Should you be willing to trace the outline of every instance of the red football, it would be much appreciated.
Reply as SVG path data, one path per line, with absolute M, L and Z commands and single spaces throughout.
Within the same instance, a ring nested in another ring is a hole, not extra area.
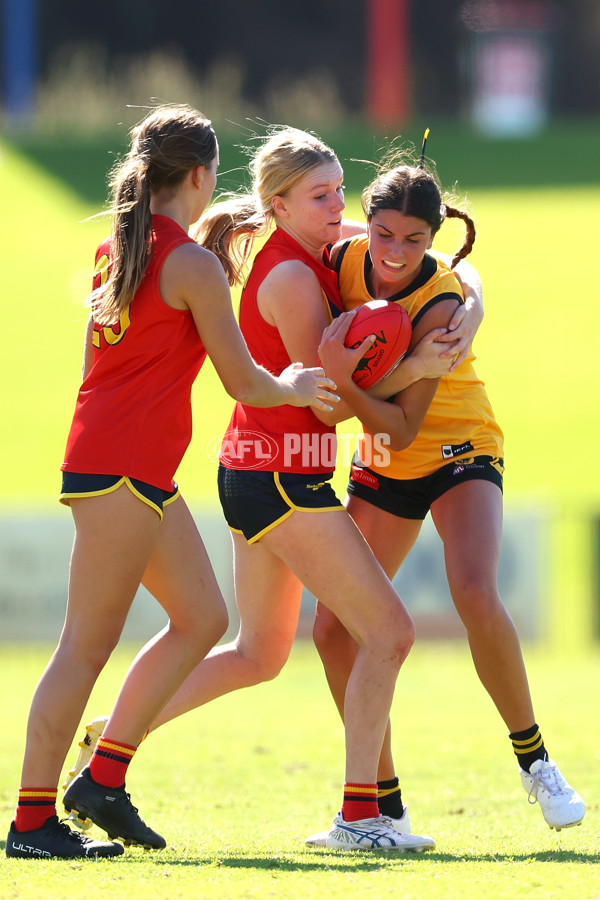
M 392 371 L 404 356 L 409 346 L 412 334 L 411 320 L 404 307 L 394 302 L 386 300 L 373 300 L 357 308 L 344 342 L 347 347 L 357 347 L 372 333 L 377 337 L 360 361 L 353 374 L 353 381 L 363 389 L 370 387 Z

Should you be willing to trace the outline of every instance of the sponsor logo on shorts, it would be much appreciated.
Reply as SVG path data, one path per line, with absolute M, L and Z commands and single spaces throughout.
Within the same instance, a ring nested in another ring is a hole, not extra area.
M 492 459 L 488 459 L 485 457 L 480 457 L 484 462 L 476 462 L 476 458 L 472 456 L 467 459 L 461 459 L 457 460 L 452 472 L 453 475 L 460 475 L 468 470 L 471 472 L 475 469 L 486 469 L 489 465 L 502 475 L 503 470 L 502 461 L 496 457 Z
M 472 443 L 469 441 L 459 445 L 442 445 L 441 448 L 442 457 L 445 459 L 452 459 L 458 456 L 461 456 L 474 450 Z
M 321 488 L 325 486 L 326 482 L 319 482 L 321 483 L 309 484 L 305 486 L 307 490 L 317 491 Z
M 352 464 L 351 469 L 351 477 L 352 481 L 370 488 L 374 490 L 378 490 L 380 486 L 380 480 L 372 473 L 362 468 Z

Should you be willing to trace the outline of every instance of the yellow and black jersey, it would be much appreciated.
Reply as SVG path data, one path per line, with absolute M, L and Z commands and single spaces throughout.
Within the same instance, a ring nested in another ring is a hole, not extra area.
M 482 381 L 477 376 L 473 366 L 474 356 L 472 352 L 457 370 L 441 379 L 420 431 L 411 445 L 403 451 L 391 452 L 389 464 L 379 470 L 388 477 L 403 479 L 419 478 L 430 474 L 454 459 L 462 459 L 478 455 L 503 456 L 503 434 L 496 421 Z M 372 265 L 368 250 L 368 236 L 360 236 L 344 243 L 339 250 L 335 262 L 344 309 L 349 310 L 373 299 L 388 299 L 405 306 L 414 327 L 432 306 L 450 297 L 464 303 L 464 298 L 459 281 L 449 268 L 432 254 L 425 254 L 422 270 L 408 287 L 387 298 L 373 297 L 368 288 L 369 273 Z M 374 445 L 371 434 L 358 450 L 363 454 Z M 376 471 L 378 466 L 370 455 L 362 461 Z

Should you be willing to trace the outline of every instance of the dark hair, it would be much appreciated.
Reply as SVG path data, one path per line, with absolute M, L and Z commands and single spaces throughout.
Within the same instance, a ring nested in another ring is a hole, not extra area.
M 146 270 L 151 254 L 152 219 L 150 208 L 151 195 L 164 190 L 176 190 L 191 169 L 197 166 L 209 166 L 217 155 L 218 147 L 216 136 L 209 120 L 197 111 L 186 105 L 168 105 L 155 108 L 130 131 L 131 145 L 126 157 L 115 165 L 110 178 L 113 220 L 111 239 L 111 272 L 107 283 L 91 296 L 96 319 L 105 324 L 115 321 L 133 298 Z
M 406 215 L 424 220 L 431 228 L 433 235 L 438 231 L 446 218 L 459 218 L 464 221 L 466 230 L 465 242 L 454 256 L 451 264 L 452 268 L 471 251 L 476 235 L 474 222 L 467 213 L 449 204 L 448 200 L 443 199 L 441 190 L 434 176 L 422 166 L 404 165 L 398 165 L 382 172 L 364 189 L 361 200 L 364 213 L 369 221 L 379 210 L 392 209 L 397 210 Z

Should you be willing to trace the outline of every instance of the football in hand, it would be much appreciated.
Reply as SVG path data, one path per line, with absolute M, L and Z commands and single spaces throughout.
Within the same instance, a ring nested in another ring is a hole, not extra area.
M 357 348 L 369 335 L 375 335 L 375 340 L 361 359 L 352 376 L 355 383 L 362 389 L 366 389 L 379 381 L 391 372 L 400 362 L 408 349 L 412 335 L 412 328 L 410 318 L 404 307 L 394 302 L 386 300 L 374 300 L 358 307 L 344 341 L 346 347 Z

